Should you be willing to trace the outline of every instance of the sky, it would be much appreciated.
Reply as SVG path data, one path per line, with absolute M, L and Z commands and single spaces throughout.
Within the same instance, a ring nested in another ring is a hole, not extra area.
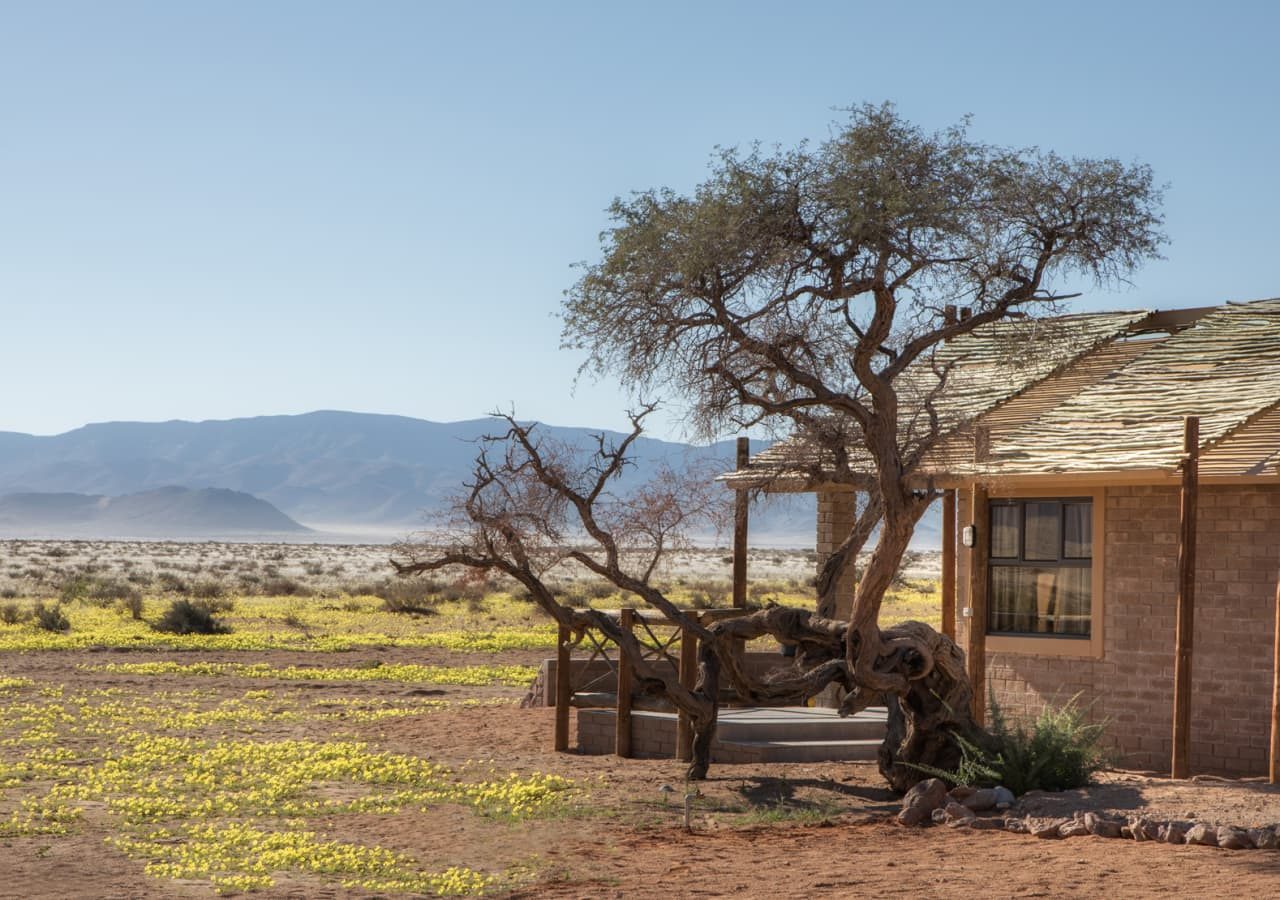
M 102 420 L 222 419 L 339 408 L 454 422 L 502 409 L 552 424 L 621 429 L 629 398 L 618 384 L 577 378 L 582 357 L 560 347 L 559 303 L 578 275 L 572 264 L 597 260 L 611 198 L 660 185 L 688 192 L 705 176 L 714 147 L 821 140 L 850 105 L 892 101 L 904 117 L 931 131 L 972 115 L 971 136 L 981 141 L 1147 163 L 1167 185 L 1165 259 L 1145 266 L 1123 292 L 1088 291 L 1076 308 L 1173 308 L 1279 296 L 1280 69 L 1273 63 L 1280 5 L 1266 2 L 841 2 L 267 2 L 0 2 L 0 430 L 52 434 Z M 683 437 L 677 410 L 652 423 L 655 437 Z

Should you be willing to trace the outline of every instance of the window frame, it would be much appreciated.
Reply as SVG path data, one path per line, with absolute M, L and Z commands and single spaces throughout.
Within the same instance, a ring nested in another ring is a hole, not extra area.
M 984 532 L 988 550 L 985 582 L 988 598 L 985 621 L 980 624 L 970 619 L 971 627 L 983 627 L 987 652 L 1101 658 L 1103 654 L 1104 621 L 1105 521 L 1106 492 L 1104 488 L 1081 489 L 1077 486 L 1061 485 L 1022 489 L 1003 489 L 989 496 Z M 1091 565 L 1090 634 L 1084 637 L 1064 634 L 994 632 L 990 630 L 990 599 L 991 569 L 1001 565 L 1034 565 L 1038 562 L 1059 566 Z M 994 558 L 990 553 L 992 538 L 992 508 L 1003 503 L 1023 503 L 1037 500 L 1055 501 L 1060 504 L 1060 514 L 1065 516 L 1065 503 L 1087 501 L 1092 503 L 1091 558 L 1064 558 L 1065 542 L 1065 522 L 1060 522 L 1058 561 L 1027 561 L 1023 559 L 1025 548 L 1025 507 L 1019 525 L 1019 558 Z

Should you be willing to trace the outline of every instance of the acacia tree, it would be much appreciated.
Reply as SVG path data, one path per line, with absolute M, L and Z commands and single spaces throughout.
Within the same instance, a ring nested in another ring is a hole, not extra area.
M 965 123 L 931 135 L 905 121 L 888 105 L 858 107 L 826 142 L 789 151 L 722 151 L 707 178 L 691 195 L 652 189 L 612 203 L 613 226 L 602 235 L 602 255 L 568 293 L 564 306 L 564 343 L 587 353 L 589 369 L 616 376 L 646 396 L 664 395 L 682 402 L 697 435 L 707 437 L 758 425 L 790 433 L 819 450 L 813 481 L 856 488 L 864 496 L 853 530 L 819 575 L 826 610 L 840 573 L 879 526 L 877 541 L 855 591 L 838 678 L 851 690 L 843 710 L 858 709 L 882 696 L 903 701 L 899 754 L 881 765 L 897 787 L 913 779 L 899 760 L 949 765 L 958 750 L 944 734 L 977 730 L 963 705 L 963 666 L 954 644 L 924 626 L 892 632 L 878 628 L 879 610 L 919 519 L 938 493 L 920 473 L 924 456 L 961 423 L 947 413 L 949 362 L 943 344 L 1011 316 L 1043 314 L 1073 295 L 1062 286 L 1073 277 L 1104 284 L 1124 280 L 1162 244 L 1159 190 L 1148 167 L 1106 159 L 1069 159 L 1041 150 L 996 147 L 969 139 Z M 972 310 L 968 318 L 951 320 L 946 308 L 960 305 Z
M 969 139 L 964 124 L 930 135 L 902 120 L 891 107 L 864 106 L 817 148 L 719 153 L 708 179 L 689 196 L 658 189 L 613 202 L 613 227 L 602 235 L 602 260 L 588 268 L 564 301 L 565 344 L 587 352 L 587 368 L 619 376 L 641 396 L 664 395 L 683 405 L 696 436 L 710 437 L 751 426 L 771 427 L 814 449 L 811 481 L 858 490 L 861 500 L 854 528 L 819 573 L 820 614 L 773 608 L 706 627 L 683 613 L 652 582 L 654 564 L 694 513 L 707 510 L 705 490 L 669 479 L 625 497 L 610 493 L 648 409 L 633 418 L 634 432 L 616 447 L 602 439 L 589 460 L 540 442 L 535 432 L 509 418 L 507 433 L 482 447 L 472 482 L 458 505 L 460 533 L 442 547 L 403 545 L 396 566 L 404 574 L 457 565 L 509 574 L 550 616 L 580 633 L 592 626 L 616 642 L 645 690 L 663 695 L 692 718 L 695 740 L 691 778 L 705 777 L 722 680 L 746 702 L 795 702 L 835 682 L 848 692 L 841 710 L 848 714 L 882 698 L 891 706 L 891 728 L 880 755 L 881 772 L 900 791 L 923 776 L 911 763 L 951 769 L 959 760 L 958 735 L 979 740 L 961 651 L 947 638 L 921 622 L 880 629 L 879 610 L 918 520 L 938 493 L 920 471 L 927 452 L 964 422 L 946 342 L 1013 316 L 1044 312 L 1072 295 L 1058 286 L 1068 277 L 1119 281 L 1160 248 L 1159 194 L 1148 167 L 986 145 Z M 637 642 L 606 615 L 561 606 L 545 581 L 550 570 L 569 559 L 638 596 L 701 639 L 699 680 L 692 692 L 642 659 Z M 755 679 L 741 665 L 740 641 L 766 634 L 798 648 L 793 668 Z M 879 525 L 878 537 L 845 621 L 832 619 L 834 586 Z M 947 307 L 968 306 L 971 316 L 952 320 Z

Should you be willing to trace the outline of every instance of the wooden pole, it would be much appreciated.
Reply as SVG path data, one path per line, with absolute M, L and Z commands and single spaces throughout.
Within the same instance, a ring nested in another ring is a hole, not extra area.
M 968 603 L 970 611 L 967 639 L 967 659 L 973 697 L 972 714 L 976 723 L 981 726 L 985 721 L 986 699 L 986 661 L 985 640 L 988 617 L 987 612 L 989 541 L 989 523 L 988 492 L 985 486 L 975 482 L 971 495 L 971 519 L 976 531 L 973 545 L 969 550 L 969 578 Z
M 1182 476 L 1178 554 L 1178 588 L 1176 613 L 1173 729 L 1171 772 L 1173 778 L 1187 778 L 1189 774 L 1190 712 L 1192 664 L 1193 657 L 1196 524 L 1198 485 L 1199 417 L 1189 416 L 1184 420 L 1184 458 L 1182 464 Z
M 1280 584 L 1278 582 L 1276 596 L 1276 621 L 1274 641 L 1273 672 L 1273 694 L 1271 716 L 1271 734 L 1269 779 L 1272 784 L 1280 784 Z
M 680 644 L 679 678 L 682 685 L 691 691 L 696 683 L 697 659 L 697 648 L 698 640 L 696 634 L 687 629 L 682 629 Z M 680 711 L 677 720 L 676 753 L 678 760 L 689 762 L 692 758 L 692 748 L 693 738 L 691 720 L 687 713 Z
M 568 750 L 569 742 L 569 710 L 572 696 L 571 683 L 571 664 L 569 646 L 570 631 L 565 625 L 559 625 L 558 632 L 556 674 L 556 696 L 554 747 L 555 751 L 564 752 Z
M 737 608 L 746 607 L 747 593 L 748 514 L 749 497 L 747 490 L 737 490 L 735 499 L 734 522 L 733 567 L 733 588 L 732 607 Z M 736 448 L 736 468 L 740 471 L 749 465 L 749 437 L 738 437 Z
M 956 636 L 955 593 L 956 581 L 956 493 L 953 489 L 943 491 L 942 526 L 942 571 L 941 596 L 942 631 L 945 636 L 954 640 Z
M 617 660 L 617 691 L 615 741 L 615 752 L 618 757 L 629 758 L 632 754 L 632 704 L 633 674 L 631 666 L 619 648 Z M 620 626 L 624 633 L 632 633 L 634 628 L 635 609 L 625 608 L 620 611 Z

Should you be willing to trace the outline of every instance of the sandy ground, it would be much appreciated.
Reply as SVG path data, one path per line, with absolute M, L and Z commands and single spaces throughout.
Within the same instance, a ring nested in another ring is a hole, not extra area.
M 673 761 L 595 757 L 551 752 L 552 710 L 504 707 L 452 708 L 408 718 L 353 725 L 355 735 L 385 749 L 424 756 L 456 767 L 481 758 L 502 771 L 558 773 L 575 779 L 584 789 L 569 811 L 548 820 L 518 823 L 494 822 L 454 807 L 391 815 L 342 815 L 309 825 L 337 839 L 386 846 L 412 853 L 426 866 L 466 865 L 486 871 L 527 870 L 526 881 L 512 897 L 820 896 L 1060 896 L 1280 895 L 1280 854 L 1082 838 L 1045 842 L 1025 835 L 932 828 L 909 831 L 889 821 L 899 806 L 871 765 L 842 763 L 715 767 L 694 804 L 692 833 L 684 831 L 679 800 L 666 803 L 659 787 L 671 783 L 682 794 L 681 766 Z M 73 836 L 0 838 L 0 897 L 212 897 L 209 885 L 158 881 L 143 874 L 143 862 L 129 860 L 103 843 L 113 827 L 104 813 L 90 809 L 85 827 Z M 1177 783 L 1136 773 L 1107 773 L 1097 786 L 1064 795 L 1045 795 L 1024 801 L 1027 811 L 1041 815 L 1083 808 L 1249 826 L 1280 822 L 1280 792 L 1258 782 Z M 132 691 L 211 689 L 230 697 L 266 687 L 318 697 L 435 695 L 442 698 L 519 697 L 519 688 L 432 688 L 384 683 L 291 683 L 244 679 L 128 676 L 84 669 L 125 653 L 28 653 L 0 659 L 0 674 L 87 687 L 114 687 Z M 372 896 L 284 876 L 264 897 L 343 897 Z M 224 654 L 238 661 L 356 665 L 372 654 L 352 653 L 320 660 L 313 654 Z M 316 722 L 273 726 L 270 736 L 324 737 Z M 472 656 L 417 651 L 413 662 L 463 664 L 482 661 Z M 485 662 L 533 662 L 542 654 L 512 653 Z M 145 658 L 191 661 L 191 654 L 145 654 Z

